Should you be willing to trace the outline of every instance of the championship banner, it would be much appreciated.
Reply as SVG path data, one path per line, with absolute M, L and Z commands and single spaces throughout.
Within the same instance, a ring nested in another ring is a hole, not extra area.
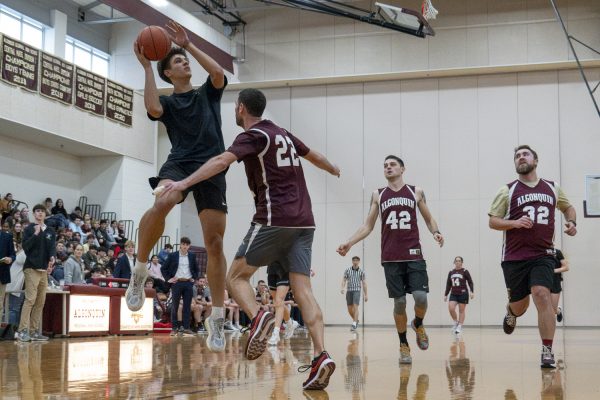
M 62 59 L 42 51 L 41 56 L 41 76 L 40 93 L 43 95 L 67 104 L 72 104 L 73 96 L 73 87 L 74 65 Z
M 114 121 L 116 121 L 130 127 L 132 124 L 133 102 L 133 90 L 125 87 L 115 82 L 108 79 L 106 88 L 107 92 L 106 103 L 106 117 Z
M 2 35 L 1 37 L 2 57 L 1 61 L 2 65 L 2 80 L 14 85 L 16 85 L 31 91 L 38 91 L 38 67 L 39 51 L 35 48 L 24 43 Z
M 76 67 L 75 72 L 75 106 L 79 108 L 90 112 L 104 117 L 106 78 L 83 69 Z

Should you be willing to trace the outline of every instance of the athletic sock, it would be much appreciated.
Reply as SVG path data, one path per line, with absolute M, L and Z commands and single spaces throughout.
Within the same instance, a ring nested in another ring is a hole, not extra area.
M 542 339 L 542 341 L 543 345 L 550 348 L 551 349 L 552 349 L 553 341 L 552 339 Z
M 418 328 L 422 326 L 423 324 L 423 318 L 415 317 L 414 321 L 416 329 L 417 328 Z
M 147 266 L 145 262 L 137 261 L 136 260 L 135 267 L 135 271 L 139 273 L 143 273 L 147 271 Z
M 398 334 L 400 341 L 401 344 L 406 344 L 408 345 L 407 337 L 406 335 L 406 331 L 402 332 L 398 332 Z
M 222 307 L 213 307 L 212 310 L 211 316 L 215 318 L 215 319 L 224 318 L 224 308 Z

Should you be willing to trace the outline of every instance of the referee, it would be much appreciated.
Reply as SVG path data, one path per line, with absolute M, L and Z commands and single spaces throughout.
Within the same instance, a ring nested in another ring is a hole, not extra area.
M 345 270 L 343 277 L 341 288 L 341 293 L 344 294 L 346 290 L 346 299 L 348 311 L 353 321 L 351 327 L 351 331 L 356 331 L 359 322 L 358 317 L 358 306 L 360 302 L 360 297 L 361 285 L 364 292 L 364 298 L 365 302 L 368 301 L 366 278 L 365 272 L 359 268 L 360 260 L 359 256 L 352 256 L 352 266 Z

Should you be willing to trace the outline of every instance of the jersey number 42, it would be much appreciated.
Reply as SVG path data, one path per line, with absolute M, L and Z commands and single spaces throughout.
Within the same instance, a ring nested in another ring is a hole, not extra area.
M 411 222 L 411 217 L 408 211 L 402 211 L 398 213 L 395 211 L 391 211 L 386 221 L 386 225 L 390 225 L 390 229 L 411 229 L 410 220 Z

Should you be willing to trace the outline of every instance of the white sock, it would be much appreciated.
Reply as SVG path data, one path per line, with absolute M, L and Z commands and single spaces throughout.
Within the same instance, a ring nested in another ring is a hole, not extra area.
M 138 261 L 136 261 L 135 266 L 135 271 L 138 273 L 147 273 L 147 268 L 146 263 Z
M 212 316 L 216 319 L 220 318 L 224 318 L 224 308 L 222 307 L 213 307 L 212 310 L 211 316 Z

